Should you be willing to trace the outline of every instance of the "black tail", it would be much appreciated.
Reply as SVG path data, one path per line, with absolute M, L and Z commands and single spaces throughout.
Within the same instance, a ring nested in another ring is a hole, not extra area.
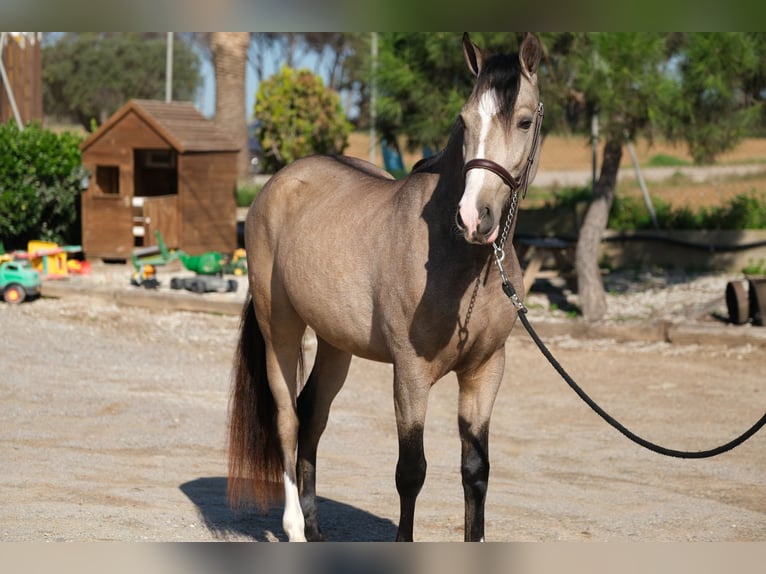
M 249 296 L 243 309 L 240 330 L 240 337 L 234 360 L 232 394 L 230 399 L 228 485 L 229 504 L 235 508 L 253 502 L 263 511 L 271 504 L 283 496 L 283 474 L 276 423 L 276 407 L 267 379 L 265 342 L 256 318 L 252 301 Z

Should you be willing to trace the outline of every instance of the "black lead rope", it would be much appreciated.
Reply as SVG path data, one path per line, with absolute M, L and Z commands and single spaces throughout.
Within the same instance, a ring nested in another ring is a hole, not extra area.
M 736 438 L 725 444 L 712 449 L 700 451 L 685 451 L 666 448 L 651 442 L 633 433 L 610 415 L 590 398 L 577 384 L 555 358 L 540 338 L 529 322 L 527 315 L 527 309 L 521 302 L 513 287 L 509 281 L 503 280 L 503 290 L 517 309 L 519 318 L 530 336 L 537 346 L 553 367 L 579 397 L 610 425 L 632 441 L 656 453 L 670 457 L 692 459 L 710 458 L 731 450 L 746 441 L 762 428 L 766 423 L 766 413 L 756 423 L 745 432 Z

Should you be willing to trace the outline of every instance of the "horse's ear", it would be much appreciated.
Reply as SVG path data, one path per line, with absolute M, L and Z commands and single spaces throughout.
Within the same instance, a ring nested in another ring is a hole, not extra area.
M 525 75 L 530 78 L 537 73 L 542 55 L 542 48 L 539 40 L 535 34 L 527 33 L 521 45 L 519 52 L 519 58 L 522 70 Z
M 463 36 L 463 49 L 465 58 L 469 68 L 476 78 L 479 74 L 483 65 L 484 55 L 481 49 L 471 41 L 468 33 L 466 32 Z

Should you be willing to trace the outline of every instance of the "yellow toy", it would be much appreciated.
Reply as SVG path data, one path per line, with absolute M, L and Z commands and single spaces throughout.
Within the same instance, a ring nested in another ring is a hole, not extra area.
M 52 279 L 64 277 L 68 275 L 70 271 L 87 273 L 90 269 L 90 266 L 69 266 L 67 259 L 68 253 L 76 253 L 82 250 L 81 246 L 60 246 L 54 242 L 50 242 L 37 240 L 31 240 L 28 243 L 27 253 L 15 252 L 15 257 L 29 260 L 33 268 L 37 270 L 43 279 Z

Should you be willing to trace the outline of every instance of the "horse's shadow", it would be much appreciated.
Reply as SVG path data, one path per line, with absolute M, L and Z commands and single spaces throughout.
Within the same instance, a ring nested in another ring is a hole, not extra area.
M 226 498 L 227 482 L 226 477 L 202 477 L 180 485 L 180 489 L 197 507 L 201 518 L 205 525 L 216 538 L 224 539 L 231 535 L 243 536 L 258 541 L 286 540 L 282 527 L 282 508 L 273 508 L 265 514 L 254 510 L 236 511 L 229 508 Z M 391 520 L 379 517 L 355 507 L 322 497 L 317 497 L 318 511 L 324 536 L 329 541 L 369 542 L 392 541 L 396 535 L 396 526 Z

